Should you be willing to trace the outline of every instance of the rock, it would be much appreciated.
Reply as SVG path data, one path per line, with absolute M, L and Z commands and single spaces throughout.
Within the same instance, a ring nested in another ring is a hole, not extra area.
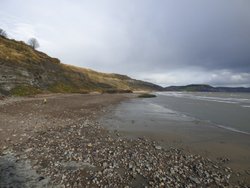
M 90 168 L 95 168 L 95 166 L 89 163 L 85 162 L 80 162 L 72 161 L 68 161 L 70 162 L 62 163 L 62 167 L 66 170 L 75 171 L 79 169 L 83 169 L 87 168 L 92 169 Z
M 86 122 L 84 122 L 83 126 L 84 128 L 88 128 L 89 126 L 90 125 Z
M 128 166 L 130 170 L 131 169 L 133 168 L 133 164 L 131 163 L 130 162 Z
M 210 176 L 208 172 L 207 171 L 203 172 L 205 173 L 206 177 L 207 178 L 211 177 Z
M 63 180 L 67 177 L 63 174 L 61 179 Z
M 41 181 L 45 179 L 43 176 L 39 176 L 41 177 L 38 177 L 38 181 Z
M 34 148 L 29 148 L 25 150 L 25 153 L 31 152 L 33 149 Z
M 2 149 L 4 150 L 8 148 L 7 146 L 3 146 Z
M 175 174 L 175 170 L 172 168 L 170 168 L 170 172 L 172 176 L 173 175 Z
M 198 180 L 199 179 L 191 176 L 188 178 L 195 183 L 198 184 L 202 183 Z
M 214 177 L 214 181 L 217 183 L 221 182 L 220 181 L 220 178 L 216 177 Z
M 163 148 L 160 146 L 155 146 L 155 149 L 160 150 Z
M 108 165 L 108 163 L 106 162 L 105 163 L 104 161 L 103 166 L 105 169 Z
M 90 143 L 86 146 L 91 147 L 92 147 L 92 144 Z
M 46 104 L 47 103 L 47 99 L 45 97 L 43 100 L 43 104 Z

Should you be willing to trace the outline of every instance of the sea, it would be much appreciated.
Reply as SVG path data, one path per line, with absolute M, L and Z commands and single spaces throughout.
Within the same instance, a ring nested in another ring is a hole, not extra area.
M 133 98 L 122 102 L 116 106 L 100 120 L 105 127 L 112 131 L 118 131 L 132 137 L 147 137 L 160 142 L 167 147 L 174 147 L 183 148 L 188 151 L 198 153 L 210 158 L 216 159 L 226 157 L 231 158 L 229 166 L 240 171 L 250 170 L 250 93 L 231 93 L 209 92 L 157 92 L 153 93 L 158 97 L 152 98 Z
M 192 118 L 195 120 L 209 122 L 215 126 L 226 129 L 229 131 L 232 131 L 250 135 L 250 93 L 223 93 L 215 92 L 211 93 L 203 92 L 192 92 L 194 93 L 186 92 L 161 92 L 163 93 L 158 93 L 158 97 L 150 102 L 160 106 L 163 108 L 170 109 L 177 113 L 175 115 L 184 115 Z
M 206 126 L 208 125 L 234 132 L 250 135 L 250 93 L 230 93 L 208 92 L 156 92 L 157 98 L 137 99 L 133 99 L 122 103 L 116 107 L 113 113 L 112 122 L 115 119 L 120 120 L 124 120 L 126 124 L 117 123 L 114 128 L 121 129 L 125 129 L 130 128 L 136 130 L 140 130 L 140 126 L 154 129 L 156 125 L 149 122 L 156 121 L 165 121 L 166 127 L 162 127 L 163 129 L 168 128 L 167 126 L 168 122 L 173 122 L 176 124 L 183 122 L 189 122 Z M 135 125 L 138 124 L 143 124 L 144 121 L 144 125 Z M 128 125 L 132 122 L 132 126 Z M 135 122 L 139 121 L 139 123 Z

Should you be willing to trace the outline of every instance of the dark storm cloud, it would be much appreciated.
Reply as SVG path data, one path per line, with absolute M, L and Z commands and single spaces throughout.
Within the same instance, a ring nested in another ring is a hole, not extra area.
M 125 74 L 164 85 L 196 83 L 207 83 L 218 85 L 250 86 L 250 1 L 246 0 L 191 0 L 187 1 L 147 0 L 109 0 L 101 1 L 59 0 L 51 1 L 47 0 L 41 1 L 29 0 L 25 1 L 17 0 L 2 0 L 0 11 L 0 27 L 4 27 L 9 32 L 11 37 L 25 40 L 32 35 L 39 39 L 42 50 L 60 58 L 63 62 L 80 66 L 86 66 L 97 70 L 109 72 L 116 72 Z
M 224 3 L 219 3 L 214 1 L 195 3 L 190 3 L 191 1 L 187 1 L 188 3 L 171 3 L 169 9 L 167 3 L 163 6 L 155 8 L 151 17 L 147 19 L 150 23 L 141 22 L 137 23 L 135 31 L 141 31 L 133 38 L 138 45 L 131 49 L 133 53 L 128 53 L 133 55 L 131 59 L 143 60 L 145 62 L 149 62 L 149 70 L 152 62 L 156 63 L 160 69 L 165 68 L 177 68 L 185 66 L 190 66 L 201 67 L 210 70 L 225 69 L 241 71 L 250 71 L 250 65 L 250 5 L 249 1 L 233 1 L 224 1 Z

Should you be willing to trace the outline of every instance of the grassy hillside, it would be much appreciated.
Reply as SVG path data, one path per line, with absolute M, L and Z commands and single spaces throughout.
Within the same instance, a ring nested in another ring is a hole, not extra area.
M 250 88 L 240 87 L 213 87 L 209 85 L 201 84 L 191 84 L 193 85 L 179 86 L 172 86 L 164 88 L 164 91 L 179 91 L 196 92 L 250 92 Z
M 190 84 L 192 85 L 180 86 L 173 86 L 167 87 L 166 86 L 165 91 L 185 91 L 194 92 L 198 92 L 213 91 L 214 88 L 212 86 L 203 84 Z
M 84 93 L 93 91 L 104 92 L 126 92 L 136 90 L 161 90 L 161 87 L 150 83 L 132 79 L 125 75 L 101 73 L 88 69 L 62 64 L 59 59 L 50 57 L 44 53 L 34 50 L 23 42 L 21 42 L 0 37 L 0 93 L 6 95 L 27 95 L 48 92 L 71 92 Z

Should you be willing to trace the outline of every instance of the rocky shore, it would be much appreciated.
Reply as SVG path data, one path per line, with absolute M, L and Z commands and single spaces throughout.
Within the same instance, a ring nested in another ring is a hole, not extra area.
M 164 148 L 154 141 L 143 137 L 132 139 L 122 137 L 117 131 L 111 132 L 103 128 L 97 121 L 98 117 L 106 111 L 110 106 L 130 97 L 132 97 L 127 95 L 63 95 L 39 96 L 31 98 L 17 99 L 9 99 L 0 102 L 0 187 L 248 187 L 241 182 L 231 184 L 230 179 L 232 173 L 231 169 L 201 156 L 190 154 L 176 148 Z M 46 104 L 43 102 L 46 97 Z

